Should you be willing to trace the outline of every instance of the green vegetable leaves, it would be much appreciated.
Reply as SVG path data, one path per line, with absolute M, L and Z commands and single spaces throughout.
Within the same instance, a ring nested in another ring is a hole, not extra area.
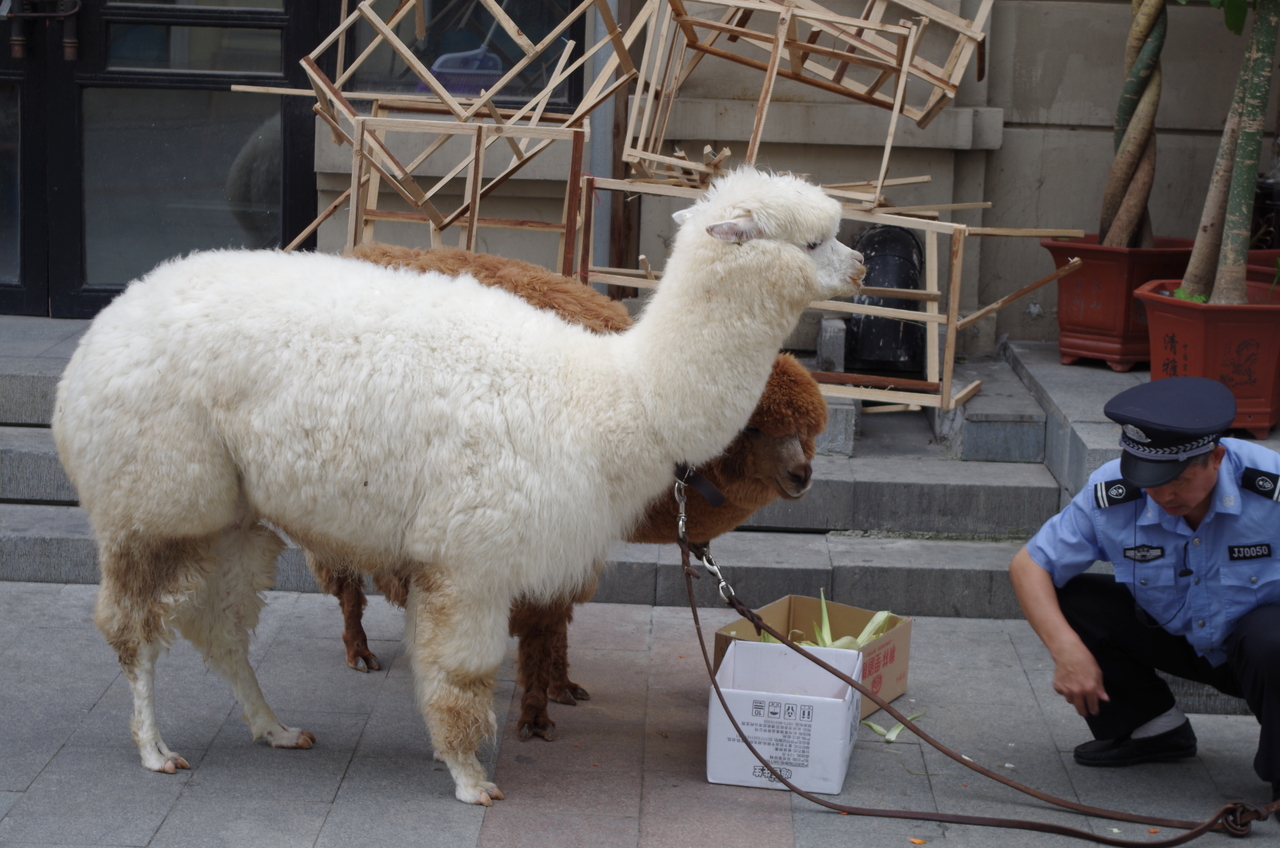
M 882 726 L 868 720 L 863 720 L 859 723 L 866 726 L 879 736 L 883 737 L 886 743 L 894 743 L 905 726 L 903 723 L 897 723 L 890 729 L 886 731 Z M 907 720 L 913 722 L 917 719 L 922 717 L 926 714 L 923 712 L 908 716 Z

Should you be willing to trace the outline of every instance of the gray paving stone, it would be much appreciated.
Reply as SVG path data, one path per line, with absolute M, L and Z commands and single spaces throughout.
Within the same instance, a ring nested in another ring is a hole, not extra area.
M 157 774 L 144 769 L 138 764 L 136 752 L 120 747 L 66 749 L 54 758 L 0 822 L 0 841 L 95 845 L 146 846 L 158 830 L 192 773 L 180 770 L 176 775 Z
M 280 802 L 276 800 L 210 798 L 195 790 L 191 790 L 178 800 L 151 842 L 148 848 L 223 848 L 230 845 L 240 848 L 310 848 L 315 842 L 331 809 L 329 803 Z
M 201 795 L 226 799 L 267 799 L 279 802 L 326 803 L 334 799 L 365 723 L 365 716 L 357 713 L 313 712 L 279 712 L 281 722 L 309 730 L 317 736 L 316 746 L 309 750 L 273 749 L 263 741 L 252 741 L 247 726 L 238 721 L 230 721 L 222 727 L 197 768 L 192 771 L 191 788 Z
M 920 745 L 914 738 L 900 737 L 900 741 L 888 745 L 866 726 L 858 726 L 857 737 L 842 790 L 838 795 L 822 795 L 823 800 L 848 806 L 878 809 L 937 811 L 930 777 L 924 763 Z M 792 796 L 792 813 L 821 813 L 824 808 L 798 796 Z M 891 720 L 882 712 L 878 718 L 874 715 L 867 719 L 879 723 Z
M 453 783 L 445 766 L 428 758 L 363 758 L 353 761 L 342 788 L 332 805 L 330 814 L 315 844 L 317 848 L 347 848 L 352 845 L 378 848 L 405 843 L 407 839 L 426 848 L 450 848 L 475 844 L 484 816 L 483 808 L 458 803 L 454 797 Z
M 938 823 L 860 816 L 845 816 L 828 810 L 816 811 L 793 811 L 793 824 L 796 848 L 829 848 L 835 846 L 854 848 L 882 848 L 887 845 L 910 845 L 909 839 L 920 839 L 931 845 L 943 844 L 945 829 Z

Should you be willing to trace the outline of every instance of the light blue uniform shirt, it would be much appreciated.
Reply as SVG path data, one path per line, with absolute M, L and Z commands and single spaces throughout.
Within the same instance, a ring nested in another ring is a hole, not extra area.
M 1105 507 L 1096 506 L 1095 483 L 1120 480 L 1119 459 L 1108 462 L 1090 476 L 1089 483 L 1062 512 L 1050 519 L 1026 545 L 1033 560 L 1049 573 L 1058 588 L 1087 569 L 1096 559 L 1113 563 L 1116 581 L 1124 584 L 1149 616 L 1169 633 L 1182 636 L 1216 667 L 1227 659 L 1222 644 L 1242 616 L 1258 606 L 1280 604 L 1280 502 L 1240 487 L 1243 470 L 1249 466 L 1273 474 L 1280 473 L 1280 454 L 1246 441 L 1228 438 L 1221 440 L 1226 450 L 1208 512 L 1194 532 L 1181 516 L 1170 516 L 1144 492 L 1139 499 Z

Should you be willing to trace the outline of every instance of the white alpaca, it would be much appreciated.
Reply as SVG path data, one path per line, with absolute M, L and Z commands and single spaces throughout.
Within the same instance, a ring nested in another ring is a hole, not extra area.
M 119 657 L 134 693 L 133 733 L 146 768 L 169 772 L 188 766 L 159 736 L 152 692 L 155 659 L 177 628 L 232 685 L 253 735 L 277 747 L 311 747 L 313 735 L 282 724 L 265 702 L 245 655 L 281 543 L 268 521 L 308 548 L 371 569 L 393 567 L 413 573 L 406 624 L 418 696 L 438 757 L 449 766 L 460 801 L 484 804 L 502 796 L 475 757 L 479 743 L 496 728 L 491 703 L 494 675 L 503 655 L 512 598 L 561 598 L 592 577 L 591 565 L 642 516 L 645 506 L 668 485 L 676 462 L 701 463 L 718 454 L 746 422 L 763 390 L 779 347 L 808 301 L 854 292 L 862 258 L 835 240 L 839 204 L 799 178 L 742 170 L 722 179 L 683 218 L 662 285 L 634 328 L 621 335 L 595 335 L 470 278 L 427 277 L 332 256 L 262 252 L 206 252 L 164 264 L 131 286 L 93 321 L 60 382 L 53 426 L 60 456 L 94 525 L 103 575 L 94 619 Z

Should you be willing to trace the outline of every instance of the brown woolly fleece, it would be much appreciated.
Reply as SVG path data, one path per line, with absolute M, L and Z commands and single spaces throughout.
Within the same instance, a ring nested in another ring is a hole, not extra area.
M 763 394 L 744 431 L 718 457 L 697 469 L 723 492 L 727 502 L 717 509 L 691 489 L 686 509 L 689 540 L 703 544 L 741 524 L 750 515 L 780 496 L 789 497 L 777 481 L 784 476 L 801 490 L 807 487 L 816 436 L 827 426 L 827 407 L 816 382 L 791 354 L 779 354 Z M 350 255 L 369 262 L 423 272 L 436 271 L 451 275 L 472 274 L 481 284 L 502 288 L 541 308 L 553 310 L 563 319 L 598 332 L 622 332 L 632 323 L 624 307 L 587 286 L 528 262 L 453 248 L 419 249 L 375 243 L 357 246 Z M 510 632 L 519 637 L 519 677 L 524 688 L 519 729 L 521 740 L 536 735 L 552 739 L 554 723 L 546 712 L 548 698 L 567 705 L 590 697 L 585 689 L 568 679 L 567 632 L 574 604 L 589 601 L 595 586 L 576 596 L 542 606 L 519 601 L 511 610 Z M 355 572 L 308 552 L 307 561 L 323 590 L 339 598 L 344 616 L 348 664 L 357 669 L 362 661 L 372 670 L 380 667 L 369 650 L 361 619 L 366 599 Z M 627 539 L 632 542 L 676 543 L 677 504 L 671 492 L 649 505 L 645 517 Z M 407 578 L 391 570 L 374 574 L 374 583 L 390 602 L 403 606 L 407 597 Z M 804 458 L 803 468 L 783 467 L 783 456 L 792 457 L 796 439 Z
M 443 247 L 427 251 L 395 245 L 369 243 L 356 246 L 349 255 L 372 263 L 422 272 L 438 272 L 453 276 L 469 274 L 484 285 L 502 289 L 517 295 L 535 307 L 554 311 L 567 322 L 578 324 L 598 333 L 623 331 L 633 324 L 624 306 L 596 292 L 590 287 L 529 262 L 488 254 L 472 253 L 459 248 Z

